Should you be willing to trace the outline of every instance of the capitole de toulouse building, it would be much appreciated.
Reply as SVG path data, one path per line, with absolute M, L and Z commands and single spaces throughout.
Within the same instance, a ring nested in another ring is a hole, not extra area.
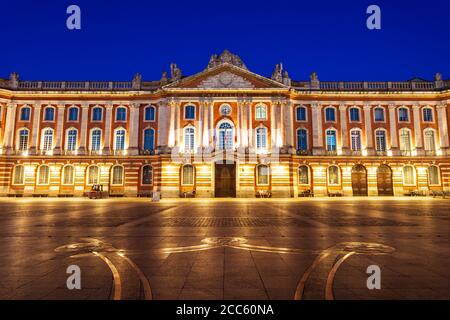
M 436 191 L 450 190 L 449 127 L 450 82 L 437 73 L 434 81 L 418 79 L 402 82 L 322 82 L 314 72 L 308 81 L 293 81 L 280 64 L 276 66 L 271 79 L 251 72 L 239 57 L 225 50 L 222 54 L 212 56 L 206 68 L 197 74 L 184 77 L 176 64 L 171 65 L 170 78 L 165 72 L 159 81 L 143 81 L 139 73 L 129 82 L 76 82 L 22 81 L 16 73 L 0 82 L 0 196 L 82 196 L 95 184 L 100 184 L 113 196 L 146 196 L 158 191 L 163 198 L 190 195 L 198 197 L 253 197 L 261 195 L 276 197 L 296 197 L 311 193 L 315 196 L 340 195 L 353 196 L 401 195 L 416 190 L 426 194 Z

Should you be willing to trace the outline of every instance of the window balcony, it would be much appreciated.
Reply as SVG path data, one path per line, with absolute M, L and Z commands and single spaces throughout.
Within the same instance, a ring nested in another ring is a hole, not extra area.
M 298 149 L 300 150 L 296 150 L 296 154 L 298 155 L 309 156 L 307 155 L 312 155 L 312 154 L 311 150 L 302 150 Z
M 436 156 L 437 154 L 438 153 L 434 150 L 425 150 L 425 156 Z
M 387 151 L 378 151 L 377 149 L 376 154 L 378 156 L 387 156 Z
M 412 156 L 412 151 L 408 150 L 400 150 L 400 155 L 403 156 Z
M 337 156 L 337 150 L 326 150 L 325 153 L 325 155 L 330 156 Z

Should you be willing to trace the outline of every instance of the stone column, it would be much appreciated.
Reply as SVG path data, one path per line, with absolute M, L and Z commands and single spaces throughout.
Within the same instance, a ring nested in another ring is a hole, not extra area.
M 294 110 L 293 109 L 293 105 L 291 101 L 286 102 L 284 117 L 283 121 L 286 125 L 285 126 L 285 143 L 287 147 L 292 148 L 293 148 L 294 144 L 294 133 L 293 114 Z
M 208 124 L 209 130 L 209 145 L 215 148 L 215 144 L 214 146 L 215 141 L 215 137 L 214 118 L 214 105 L 212 100 L 210 100 L 208 101 L 209 105 L 209 126 Z
M 139 104 L 133 103 L 131 103 L 130 106 L 129 129 L 130 132 L 129 137 L 128 149 L 127 153 L 130 155 L 135 155 L 139 154 L 139 122 L 140 124 L 139 117 Z
M 202 133 L 203 127 L 204 107 L 204 105 L 203 101 L 201 101 L 199 102 L 198 111 L 198 118 L 195 122 L 196 136 L 196 148 L 202 147 L 203 145 L 202 139 L 203 137 L 203 131 Z
M 285 131 L 284 121 L 285 113 L 286 113 L 285 109 L 287 106 L 287 104 L 284 100 L 283 103 L 280 103 L 277 108 L 278 108 L 277 117 L 277 147 L 284 147 L 286 142 L 285 135 L 284 129 Z
M 247 110 L 248 130 L 248 134 L 249 148 L 253 149 L 255 146 L 254 147 L 253 130 L 253 121 L 252 110 L 252 106 L 251 102 L 247 102 L 246 105 Z
M 108 155 L 111 153 L 111 138 L 112 120 L 112 116 L 113 106 L 111 103 L 110 105 L 106 105 L 105 110 L 106 108 L 105 119 L 105 128 L 103 144 L 103 154 Z
M 175 127 L 175 103 L 172 101 L 171 101 L 168 106 L 169 120 L 169 133 L 168 146 L 171 148 L 175 147 L 176 139 L 175 134 L 176 136 Z
M 86 154 L 86 149 L 87 151 L 86 144 L 87 130 L 89 118 L 88 120 L 89 106 L 89 104 L 83 104 L 82 107 L 81 127 L 80 134 L 80 139 L 78 153 L 79 155 L 83 155 Z
M 242 145 L 242 111 L 240 107 L 240 103 L 238 101 L 237 108 L 237 113 L 236 130 L 237 142 L 237 146 L 239 149 Z
M 248 123 L 247 116 L 247 111 L 245 105 L 245 103 L 241 101 L 238 102 L 238 106 L 240 117 L 240 122 L 241 138 L 240 136 L 241 142 L 241 146 L 245 148 L 249 146 L 248 137 L 248 132 L 247 127 Z
M 33 121 L 31 137 L 30 151 L 28 152 L 32 155 L 38 154 L 37 153 L 39 146 L 39 140 L 40 124 L 41 108 L 41 104 L 37 102 L 33 108 Z
M 175 106 L 175 145 L 179 147 L 183 146 L 182 145 L 182 133 L 180 125 L 181 117 L 181 107 L 179 101 Z
M 345 155 L 349 154 L 348 132 L 347 123 L 347 106 L 344 104 L 340 104 L 339 108 L 340 112 L 341 135 L 341 144 L 342 154 Z
M 365 104 L 364 107 L 365 128 L 366 140 L 366 150 L 368 155 L 373 155 L 374 153 L 374 147 L 372 129 L 371 108 L 370 104 Z
M 448 122 L 447 117 L 447 107 L 445 103 L 441 104 L 441 105 L 437 106 L 438 120 L 439 131 L 440 141 L 440 147 L 444 155 L 448 154 L 449 146 Z
M 389 116 L 391 144 L 391 149 L 392 155 L 398 155 L 399 153 L 398 141 L 397 126 L 396 111 L 396 107 L 394 104 L 390 104 L 389 107 Z
M 210 109 L 211 107 L 208 102 L 204 102 L 203 111 L 203 133 L 202 142 L 203 140 L 202 146 L 205 148 L 209 146 L 210 144 L 210 132 L 209 125 Z
M 13 143 L 13 138 L 15 134 L 16 113 L 17 105 L 12 103 L 11 103 L 7 105 L 6 110 L 6 119 L 4 136 L 3 145 L 4 152 L 8 155 L 12 154 L 14 152 Z
M 158 116 L 158 129 L 156 133 L 157 137 L 157 148 L 159 148 L 163 150 L 168 146 L 168 132 L 169 128 L 168 124 L 168 118 L 167 116 L 168 112 L 167 101 L 163 101 L 158 104 L 158 108 L 157 112 Z
M 56 128 L 55 147 L 53 153 L 54 155 L 58 155 L 62 154 L 62 151 L 64 147 L 63 137 L 64 127 L 64 123 L 65 105 L 63 104 L 57 106 L 57 121 Z
M 420 126 L 421 120 L 420 109 L 420 105 L 417 104 L 412 107 L 413 111 L 414 130 L 415 140 L 415 148 L 418 156 L 419 155 L 423 155 L 424 151 L 422 139 L 421 124 Z
M 271 129 L 270 127 L 271 141 L 271 149 L 277 147 L 277 124 L 278 106 L 279 102 L 277 101 L 272 101 L 270 109 L 270 123 Z
M 321 105 L 317 103 L 313 103 L 312 106 L 312 118 L 313 140 L 313 154 L 316 155 L 321 155 L 324 153 L 323 144 L 323 139 L 322 116 L 322 107 Z

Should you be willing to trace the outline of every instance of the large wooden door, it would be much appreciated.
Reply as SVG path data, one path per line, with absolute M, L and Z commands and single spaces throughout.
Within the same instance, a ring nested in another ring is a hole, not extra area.
M 215 197 L 236 197 L 236 168 L 235 164 L 215 164 Z
M 377 181 L 378 195 L 381 196 L 393 196 L 393 188 L 392 175 L 392 171 L 389 166 L 385 165 L 381 165 L 377 170 Z
M 362 165 L 357 165 L 352 168 L 352 183 L 353 195 L 356 196 L 367 196 L 368 194 L 367 177 L 367 172 L 364 166 Z

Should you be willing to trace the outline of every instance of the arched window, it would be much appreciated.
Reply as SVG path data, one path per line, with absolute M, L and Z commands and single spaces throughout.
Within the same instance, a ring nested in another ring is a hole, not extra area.
M 409 130 L 405 128 L 404 128 L 402 129 L 401 129 L 399 134 L 400 140 L 400 149 L 403 155 L 410 155 L 411 149 L 411 135 Z
M 433 122 L 433 109 L 429 107 L 426 107 L 422 109 L 423 119 L 424 122 Z
M 154 150 L 154 131 L 152 128 L 148 128 L 144 130 L 144 150 L 148 150 L 149 151 Z
M 267 147 L 267 128 L 263 127 L 260 127 L 256 129 L 256 145 L 257 149 L 266 149 Z
M 121 151 L 125 150 L 125 139 L 126 133 L 125 129 L 117 129 L 115 132 L 115 142 L 114 149 L 117 151 Z
M 336 120 L 336 109 L 333 107 L 329 107 L 325 108 L 325 121 L 330 122 L 335 122 Z
M 91 165 L 93 166 L 88 167 L 87 174 L 87 184 L 91 185 L 100 183 L 99 182 L 99 167 L 95 165 Z
M 111 181 L 112 185 L 123 185 L 124 177 L 124 171 L 123 167 L 119 165 L 116 165 L 112 167 L 112 177 Z
M 384 108 L 380 107 L 376 107 L 374 110 L 374 116 L 375 122 L 384 122 L 385 120 L 385 115 Z
M 184 165 L 182 168 L 182 185 L 194 185 L 194 167 L 191 165 Z
M 298 106 L 296 109 L 296 121 L 306 121 L 307 119 L 307 115 L 306 108 L 303 106 Z
M 256 110 L 255 115 L 256 120 L 263 120 L 267 119 L 267 113 L 266 106 L 261 104 L 260 104 L 256 106 Z
M 67 131 L 66 150 L 69 151 L 75 151 L 77 148 L 77 130 L 75 129 L 70 129 Z
M 305 129 L 298 129 L 297 132 L 297 150 L 299 150 L 304 151 L 308 149 L 308 137 L 307 130 Z
M 381 129 L 379 129 L 375 131 L 376 147 L 376 151 L 379 152 L 385 152 L 386 150 L 386 131 Z
M 142 168 L 142 179 L 141 184 L 144 185 L 152 185 L 153 183 L 153 169 L 151 165 L 144 165 Z
M 353 107 L 349 109 L 350 119 L 351 122 L 359 122 L 360 120 L 360 109 L 355 107 Z
M 70 107 L 68 111 L 68 121 L 72 121 L 74 122 L 78 121 L 78 117 L 79 111 L 78 107 Z
M 101 147 L 101 136 L 102 134 L 100 129 L 96 128 L 91 130 L 91 143 L 90 148 L 91 146 L 91 151 L 100 151 Z
M 148 106 L 145 108 L 144 119 L 146 121 L 155 121 L 155 114 L 156 114 L 155 110 L 156 110 L 154 106 Z
M 62 184 L 65 185 L 73 185 L 74 183 L 74 167 L 71 165 L 67 165 L 63 167 L 62 178 Z
M 48 129 L 44 129 L 43 135 L 42 148 L 43 151 L 49 151 L 53 149 L 53 130 L 50 128 L 46 128 Z
M 23 185 L 24 183 L 24 166 L 22 165 L 16 165 L 14 168 L 13 180 L 13 184 L 16 185 Z
M 328 168 L 328 184 L 331 185 L 339 185 L 340 183 L 340 171 L 338 167 L 334 165 L 333 165 L 329 167 Z
M 92 120 L 95 121 L 102 121 L 102 117 L 103 109 L 100 107 L 94 107 L 92 111 Z
M 399 121 L 402 122 L 409 122 L 409 110 L 407 108 L 403 107 L 400 107 L 398 111 Z
M 127 109 L 124 107 L 118 107 L 116 110 L 116 121 L 126 121 L 127 115 Z
M 266 165 L 258 165 L 256 169 L 257 173 L 257 185 L 269 185 L 269 167 Z
M 432 129 L 426 129 L 424 132 L 424 143 L 425 151 L 429 153 L 434 153 L 436 150 L 436 142 L 435 131 Z
M 29 138 L 29 130 L 24 128 L 19 130 L 18 149 L 18 150 L 23 152 L 28 150 Z
M 232 150 L 234 145 L 234 137 L 233 126 L 228 122 L 224 122 L 219 125 L 218 132 L 218 149 L 221 150 Z
M 55 108 L 53 107 L 46 107 L 44 110 L 44 121 L 54 121 L 55 117 Z
M 332 152 L 336 151 L 337 149 L 337 142 L 336 135 L 337 137 L 336 130 L 334 130 L 331 129 L 326 131 L 326 143 L 327 151 Z
M 298 169 L 298 183 L 301 185 L 309 185 L 309 167 L 305 165 L 301 165 Z
M 415 177 L 415 170 L 413 166 L 408 165 L 403 167 L 403 177 L 404 185 L 414 185 L 416 184 Z
M 41 165 L 38 170 L 38 179 L 37 184 L 40 185 L 48 185 L 49 183 L 49 176 L 50 172 L 49 170 L 49 166 L 45 165 Z
M 440 185 L 440 172 L 439 167 L 433 165 L 428 168 L 428 171 L 429 185 Z
M 22 107 L 20 113 L 20 120 L 23 121 L 30 121 L 31 112 L 31 108 L 26 106 L 24 107 Z
M 186 152 L 191 152 L 195 150 L 195 128 L 191 126 L 189 126 L 184 128 L 184 147 Z
M 360 151 L 361 149 L 361 131 L 356 129 L 354 129 L 350 131 L 351 143 L 351 147 L 352 151 Z
M 195 106 L 193 105 L 186 105 L 184 109 L 184 118 L 187 120 L 195 120 Z

